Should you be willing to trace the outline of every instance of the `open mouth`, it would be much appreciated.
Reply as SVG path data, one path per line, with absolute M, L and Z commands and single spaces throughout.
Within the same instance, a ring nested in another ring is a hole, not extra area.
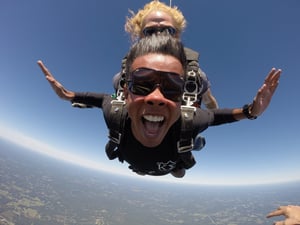
M 145 115 L 142 118 L 143 123 L 147 132 L 150 134 L 157 134 L 159 132 L 159 128 L 163 125 L 165 118 L 163 116 Z
M 148 121 L 146 122 L 162 123 L 164 121 L 164 117 L 162 116 L 146 115 L 143 116 L 143 120 L 144 122 Z

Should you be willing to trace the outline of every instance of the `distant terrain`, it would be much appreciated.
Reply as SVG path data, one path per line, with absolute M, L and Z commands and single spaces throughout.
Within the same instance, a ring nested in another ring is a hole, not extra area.
M 60 161 L 26 150 L 0 139 L 0 225 L 7 225 L 121 225 L 175 225 L 179 224 L 194 225 L 271 225 L 274 220 L 265 218 L 266 214 L 280 205 L 291 204 L 300 204 L 300 182 L 284 184 L 242 187 L 204 186 L 194 186 L 160 183 L 150 183 L 147 179 L 143 180 L 131 178 L 125 178 L 115 175 L 107 174 L 73 165 Z

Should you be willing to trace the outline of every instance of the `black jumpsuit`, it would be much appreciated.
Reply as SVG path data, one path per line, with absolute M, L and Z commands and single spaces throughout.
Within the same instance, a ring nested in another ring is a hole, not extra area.
M 125 119 L 125 126 L 122 140 L 119 146 L 118 153 L 119 159 L 128 163 L 133 171 L 158 176 L 167 174 L 174 170 L 183 168 L 188 169 L 192 167 L 196 163 L 191 152 L 182 153 L 178 153 L 177 145 L 180 135 L 181 120 L 180 117 L 170 129 L 161 144 L 155 147 L 151 148 L 144 146 L 136 140 L 131 131 L 131 124 L 130 119 L 126 114 Z M 195 138 L 197 134 L 212 126 L 236 121 L 232 115 L 232 109 L 225 109 L 205 110 L 198 108 L 197 109 L 194 116 L 193 125 L 193 138 Z M 101 108 L 108 128 L 109 128 L 109 121 L 112 97 L 107 94 L 90 93 L 86 92 L 87 93 L 76 93 L 73 103 L 79 103 L 84 104 L 89 107 L 96 107 Z M 124 113 L 127 114 L 126 109 Z

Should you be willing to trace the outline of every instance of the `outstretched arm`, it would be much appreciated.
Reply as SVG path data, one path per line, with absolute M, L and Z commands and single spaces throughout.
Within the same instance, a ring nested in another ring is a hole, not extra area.
M 281 70 L 279 69 L 272 68 L 271 70 L 265 79 L 264 83 L 258 91 L 253 101 L 249 108 L 249 115 L 253 116 L 253 117 L 261 115 L 266 109 L 271 101 L 273 95 L 279 83 L 280 76 L 281 74 Z M 233 113 L 235 118 L 238 120 L 246 118 L 245 114 L 244 114 L 242 109 L 235 109 Z
M 40 59 L 37 63 L 40 67 L 46 78 L 50 84 L 53 89 L 59 97 L 65 100 L 66 100 L 70 101 L 74 99 L 75 95 L 75 93 L 64 88 L 62 84 L 58 82 L 50 72 L 45 66 L 41 60 Z
M 285 216 L 286 219 L 283 221 L 278 221 L 273 224 L 276 225 L 300 225 L 300 206 L 290 205 L 286 206 L 280 206 L 278 209 L 271 212 L 267 215 L 267 219 L 268 218 L 276 216 Z

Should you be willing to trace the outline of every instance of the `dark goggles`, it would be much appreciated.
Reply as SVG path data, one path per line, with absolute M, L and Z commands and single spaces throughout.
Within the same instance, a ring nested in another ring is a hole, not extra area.
M 160 87 L 160 90 L 164 97 L 172 101 L 177 102 L 181 101 L 183 92 L 184 82 L 181 75 L 176 73 L 160 71 L 155 70 L 147 68 L 139 68 L 129 73 L 128 88 L 130 92 L 136 95 L 145 96 L 149 94 L 154 91 L 158 87 Z
M 143 32 L 144 36 L 151 36 L 153 34 L 162 33 L 164 32 L 170 34 L 172 36 L 176 35 L 177 32 L 175 28 L 170 26 L 160 27 L 152 26 L 154 27 L 148 27 L 144 28 L 142 32 Z

